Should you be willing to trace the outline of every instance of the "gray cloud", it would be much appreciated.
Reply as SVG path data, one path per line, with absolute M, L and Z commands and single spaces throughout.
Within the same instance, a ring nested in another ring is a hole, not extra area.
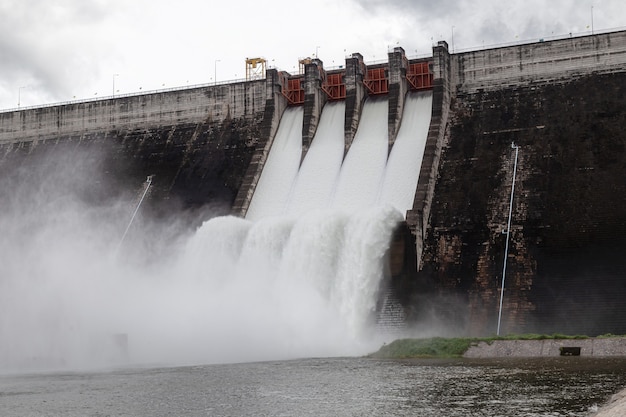
M 0 7 L 0 93 L 12 95 L 14 90 L 27 84 L 31 90 L 45 91 L 49 97 L 67 95 L 73 83 L 77 83 L 76 71 L 97 71 L 98 62 L 90 61 L 89 56 L 94 54 L 86 40 L 85 34 L 96 30 L 108 20 L 109 14 L 101 1 L 77 2 L 70 0 L 50 2 L 42 0 L 7 0 Z
M 366 10 L 372 10 L 384 8 L 388 10 L 391 9 L 416 16 L 429 16 L 431 17 L 454 14 L 460 9 L 460 5 L 466 3 L 465 1 L 451 0 L 428 1 L 426 0 L 355 0 L 359 4 Z

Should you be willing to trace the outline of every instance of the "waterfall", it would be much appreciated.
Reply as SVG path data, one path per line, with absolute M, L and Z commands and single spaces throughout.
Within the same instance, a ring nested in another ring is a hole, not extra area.
M 302 151 L 302 133 L 303 111 L 302 107 L 291 107 L 286 109 L 282 117 L 270 152 L 264 167 L 246 215 L 248 219 L 253 220 L 272 215 L 282 214 L 285 210 L 293 183 L 299 168 Z
M 412 92 L 407 95 L 401 125 L 388 159 L 378 198 L 379 204 L 391 204 L 403 213 L 412 209 L 430 123 L 432 103 L 432 91 Z
M 302 214 L 311 210 L 328 208 L 337 179 L 341 168 L 344 151 L 344 134 L 345 102 L 330 102 L 324 107 L 316 134 L 299 171 L 293 186 L 287 209 L 288 214 Z
M 388 126 L 387 122 L 388 104 L 386 99 L 374 99 L 368 98 L 364 105 L 360 123 L 351 146 L 341 167 L 340 174 L 334 189 L 331 207 L 355 211 L 375 204 L 379 189 L 386 165 L 388 145 Z

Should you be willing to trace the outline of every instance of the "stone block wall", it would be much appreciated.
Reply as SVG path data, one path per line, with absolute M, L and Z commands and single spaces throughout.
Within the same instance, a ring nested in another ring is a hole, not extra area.
M 626 30 L 590 36 L 575 37 L 552 41 L 481 50 L 457 54 L 453 63 L 453 70 L 460 90 L 471 92 L 479 90 L 492 90 L 530 83 L 553 82 L 590 73 L 607 73 L 623 68 L 626 57 Z
M 124 131 L 136 129 L 148 129 L 179 124 L 203 122 L 207 120 L 222 121 L 235 118 L 253 118 L 255 114 L 263 111 L 266 99 L 265 82 L 261 81 L 244 82 L 123 97 L 14 111 L 0 113 L 0 143 L 44 140 L 54 137 L 80 135 L 84 133 L 104 132 L 113 130 Z
M 262 141 L 261 126 L 265 116 L 266 84 L 263 80 L 127 97 L 0 113 L 0 175 L 7 177 L 22 175 L 30 169 L 36 169 L 46 154 L 64 153 L 75 156 L 69 163 L 80 166 L 79 158 L 92 154 L 99 157 L 100 177 L 93 179 L 94 184 L 109 183 L 101 198 L 106 199 L 126 190 L 133 190 L 141 186 L 149 175 L 154 175 L 150 196 L 145 206 L 160 214 L 204 208 L 219 213 L 228 213 L 240 188 L 256 147 Z M 6 189 L 0 192 L 10 192 L 10 183 Z
M 626 332 L 626 308 L 622 300 L 626 298 L 626 262 L 623 254 L 626 250 L 626 153 L 626 70 L 620 72 L 582 76 L 558 83 L 519 85 L 487 91 L 457 92 L 451 108 L 451 126 L 441 160 L 424 249 L 421 279 L 430 285 L 432 298 L 424 297 L 423 302 L 447 317 L 450 297 L 456 299 L 455 310 L 464 312 L 452 318 L 462 321 L 464 330 L 471 334 L 491 334 L 495 332 L 503 268 L 507 219 L 513 169 L 513 143 L 520 147 L 503 306 L 503 332 L 548 332 L 594 334 Z

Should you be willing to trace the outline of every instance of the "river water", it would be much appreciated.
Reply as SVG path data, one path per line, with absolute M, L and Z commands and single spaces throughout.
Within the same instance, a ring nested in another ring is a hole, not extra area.
M 614 393 L 626 384 L 626 359 L 561 358 L 522 360 L 471 360 L 461 359 L 439 360 L 383 360 L 364 358 L 324 358 L 285 361 L 161 368 L 157 367 L 128 368 L 108 371 L 17 374 L 0 376 L 0 408 L 2 416 L 311 416 L 570 416 L 587 416 Z

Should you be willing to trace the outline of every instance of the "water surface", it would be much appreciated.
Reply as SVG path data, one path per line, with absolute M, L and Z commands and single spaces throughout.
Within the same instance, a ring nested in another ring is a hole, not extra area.
M 98 372 L 50 373 L 0 376 L 0 409 L 5 416 L 327 416 L 584 416 L 626 384 L 626 359 L 559 358 L 526 360 L 413 360 L 396 361 L 361 358 L 333 358 L 170 368 L 140 368 Z

